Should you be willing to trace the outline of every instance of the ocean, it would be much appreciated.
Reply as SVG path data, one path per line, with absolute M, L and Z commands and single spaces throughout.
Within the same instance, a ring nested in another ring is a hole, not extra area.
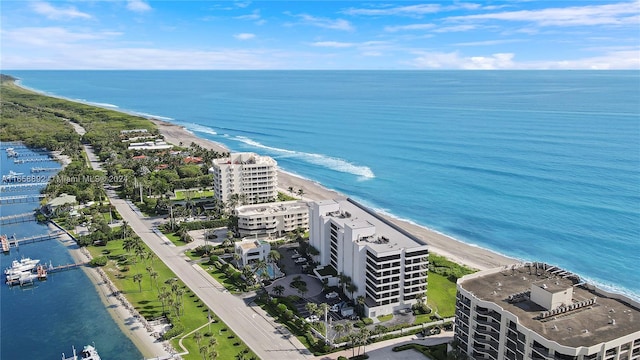
M 315 181 L 354 198 L 375 209 L 424 226 L 472 244 L 523 260 L 542 261 L 563 267 L 606 288 L 640 299 L 640 271 L 635 267 L 640 253 L 640 74 L 636 71 L 5 71 L 21 79 L 21 84 L 46 93 L 181 124 L 197 135 L 223 144 L 233 151 L 252 151 L 274 157 L 284 170 Z
M 0 284 L 0 359 L 59 359 L 63 353 L 70 358 L 73 345 L 79 353 L 85 345 L 94 345 L 103 359 L 115 359 L 138 360 L 144 358 L 130 339 L 126 337 L 106 309 L 91 281 L 82 270 L 77 269 L 51 274 L 44 282 L 35 281 L 33 285 L 24 287 L 16 286 L 10 287 L 4 283 L 4 272 Z M 38 259 L 44 264 L 57 266 L 74 262 L 66 247 L 56 239 L 47 241 L 23 245 L 18 248 L 12 248 L 9 254 L 0 254 L 0 269 L 10 268 L 12 260 L 27 257 Z M 14 164 L 12 159 L 7 157 L 7 144 L 0 144 L 0 174 L 7 175 L 9 171 L 22 172 L 24 176 L 39 175 L 51 175 L 55 173 L 43 173 L 31 174 L 30 167 L 60 167 L 55 161 L 19 164 Z M 0 225 L 0 234 L 21 238 L 48 233 L 48 227 L 34 222 Z M 0 205 L 0 217 L 31 212 L 39 205 L 36 201 L 27 203 L 7 204 Z M 22 154 L 32 154 L 21 158 L 43 158 L 45 154 L 35 152 L 20 146 L 15 146 L 16 151 Z M 1 197 L 38 194 L 41 189 L 32 189 L 28 191 L 0 192 Z

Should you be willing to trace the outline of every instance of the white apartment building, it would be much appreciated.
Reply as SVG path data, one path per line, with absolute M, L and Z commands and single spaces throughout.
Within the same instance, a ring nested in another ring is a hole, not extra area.
M 277 198 L 277 164 L 275 160 L 267 156 L 260 156 L 254 153 L 233 153 L 230 157 L 217 159 L 213 161 L 213 165 L 209 170 L 214 179 L 214 191 L 216 198 L 225 202 L 229 200 L 231 195 L 236 194 L 243 196 L 247 204 L 251 204 L 262 203 L 272 201 Z
M 640 360 L 640 303 L 621 295 L 609 293 L 583 281 L 576 275 L 556 267 L 541 263 L 524 263 L 511 266 L 483 271 L 462 277 L 457 281 L 457 293 L 455 337 L 462 349 L 473 359 L 514 360 L 532 359 L 537 360 Z
M 352 294 L 346 290 L 345 294 L 353 299 L 363 296 L 365 300 L 365 316 L 374 317 L 410 308 L 416 302 L 416 297 L 426 295 L 428 260 L 428 250 L 426 244 L 369 209 L 350 199 L 338 201 L 327 200 L 310 203 L 310 245 L 319 250 L 320 265 L 332 267 L 337 274 L 343 274 L 350 277 L 357 289 Z
M 246 237 L 251 236 L 276 238 L 281 236 L 285 233 L 301 228 L 306 231 L 309 227 L 309 206 L 307 202 L 303 201 L 285 201 L 287 202 L 268 203 L 239 206 L 234 210 L 234 214 L 238 219 L 238 231 L 241 237 Z
M 256 240 L 243 240 L 235 243 L 235 253 L 239 256 L 239 260 L 242 266 L 251 265 L 249 264 L 255 263 L 261 260 L 266 260 L 271 249 L 269 243 L 264 241 Z

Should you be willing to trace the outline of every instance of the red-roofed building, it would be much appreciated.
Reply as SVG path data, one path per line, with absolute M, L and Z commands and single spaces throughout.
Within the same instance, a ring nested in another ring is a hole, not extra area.
M 203 162 L 203 159 L 200 157 L 194 157 L 188 156 L 183 159 L 185 164 L 199 164 Z
M 137 160 L 141 160 L 146 158 L 146 156 L 144 155 L 140 155 L 132 157 L 132 159 Z

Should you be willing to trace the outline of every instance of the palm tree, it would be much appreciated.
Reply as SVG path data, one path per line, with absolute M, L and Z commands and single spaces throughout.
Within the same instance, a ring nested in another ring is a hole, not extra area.
M 281 259 L 281 254 L 276 250 L 271 250 L 268 255 L 268 258 L 271 262 L 276 263 Z
M 138 283 L 139 287 L 139 292 L 141 292 L 141 282 L 143 277 L 142 274 L 138 273 L 133 276 L 133 281 Z
M 297 193 L 300 197 L 301 196 L 304 194 L 304 190 L 301 188 L 300 188 Z
M 272 290 L 274 294 L 278 296 L 279 298 L 284 293 L 285 287 L 281 285 L 275 285 Z
M 358 290 L 358 288 L 354 283 L 350 282 L 346 285 L 346 290 L 351 293 L 351 297 L 353 300 L 353 293 Z
M 293 194 L 294 192 L 294 188 L 291 186 L 289 186 L 288 189 L 289 193 Z
M 338 334 L 336 335 L 337 339 L 340 339 L 343 332 L 345 332 L 346 327 L 344 324 L 338 323 L 332 327 L 334 328 L 334 331 Z
M 368 341 L 371 334 L 370 330 L 368 328 L 364 327 L 360 329 L 360 338 L 359 336 L 360 343 L 363 347 L 363 353 L 366 354 L 366 345 Z M 360 349 L 358 349 L 358 355 L 360 355 Z
M 159 275 L 157 271 L 152 271 L 150 274 L 150 276 L 154 281 L 156 285 L 156 289 L 159 290 L 158 286 L 157 279 Z
M 297 289 L 301 296 L 302 297 L 304 298 L 304 296 L 308 291 L 307 285 L 305 284 L 301 284 Z
M 305 308 L 308 312 L 312 314 L 316 314 L 318 311 L 318 306 L 316 303 L 312 302 L 309 302 L 305 304 Z
M 170 298 L 170 294 L 167 290 L 166 292 L 166 287 L 164 287 L 159 290 L 158 298 L 161 302 L 163 308 L 162 312 L 164 315 L 165 311 L 165 302 Z
M 207 346 L 203 346 L 199 348 L 199 351 L 202 356 L 203 360 L 206 360 L 206 357 L 208 349 Z
M 356 298 L 356 302 L 358 306 L 359 310 L 361 316 L 364 316 L 364 306 L 366 302 L 366 300 L 364 296 L 359 296 Z
M 130 235 L 130 229 L 127 221 L 125 220 L 122 225 L 122 238 L 124 239 Z
M 193 336 L 194 340 L 195 340 L 198 346 L 199 348 L 200 346 L 200 342 L 203 336 L 202 335 L 199 331 L 196 331 Z

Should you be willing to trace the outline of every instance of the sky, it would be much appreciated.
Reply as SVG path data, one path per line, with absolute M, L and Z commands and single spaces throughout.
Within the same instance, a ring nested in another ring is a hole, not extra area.
M 0 69 L 235 69 L 346 69 L 421 70 L 484 69 L 640 69 L 640 1 L 609 0 L 535 1 L 522 0 L 504 1 L 383 1 L 218 1 L 82 0 L 60 1 L 1 0 L 0 5 Z

